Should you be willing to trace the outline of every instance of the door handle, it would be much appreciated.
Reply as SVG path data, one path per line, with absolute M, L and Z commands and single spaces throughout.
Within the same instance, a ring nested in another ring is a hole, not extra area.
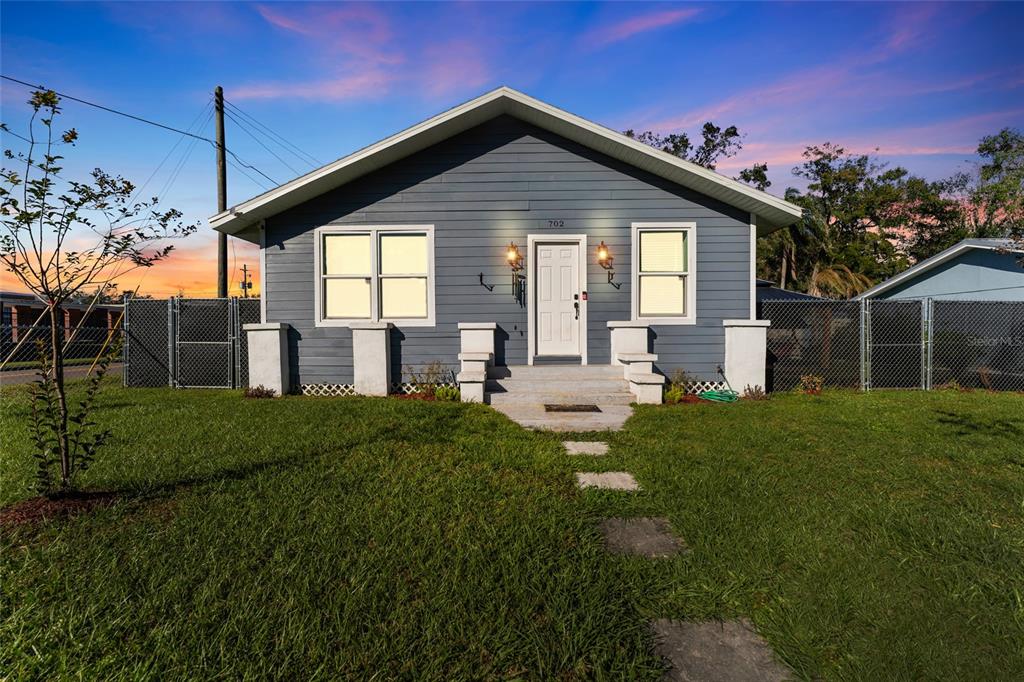
M 579 318 L 580 305 L 578 301 L 574 301 L 575 317 L 576 320 L 580 319 Z

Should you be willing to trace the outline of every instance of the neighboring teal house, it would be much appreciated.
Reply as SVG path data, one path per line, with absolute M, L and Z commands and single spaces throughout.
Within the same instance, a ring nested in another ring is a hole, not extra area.
M 866 291 L 856 298 L 885 300 L 900 299 L 919 299 L 1024 301 L 1024 252 L 1009 239 L 967 239 Z

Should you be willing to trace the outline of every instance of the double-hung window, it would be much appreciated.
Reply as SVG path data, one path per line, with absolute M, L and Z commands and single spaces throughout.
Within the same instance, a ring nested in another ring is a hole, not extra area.
M 632 227 L 632 254 L 633 258 L 632 297 L 632 319 L 659 324 L 693 324 L 696 320 L 695 225 L 691 223 L 635 223 Z
M 342 326 L 358 321 L 374 321 L 391 322 L 405 326 L 434 326 L 433 255 L 433 226 L 361 226 L 348 228 L 323 228 L 317 231 L 317 323 L 321 326 Z

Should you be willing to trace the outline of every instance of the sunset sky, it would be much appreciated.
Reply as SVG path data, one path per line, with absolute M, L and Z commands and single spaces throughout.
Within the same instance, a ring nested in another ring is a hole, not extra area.
M 550 3 L 343 4 L 339 3 L 5 3 L 1 4 L 3 74 L 212 138 L 208 109 L 214 86 L 222 84 L 238 118 L 247 114 L 287 140 L 307 156 L 269 145 L 274 157 L 233 120 L 227 121 L 227 147 L 279 184 L 313 168 L 313 159 L 324 164 L 497 86 L 507 85 L 609 127 L 696 132 L 704 121 L 737 125 L 745 135 L 743 153 L 718 168 L 729 176 L 753 162 L 767 161 L 775 195 L 794 183 L 791 173 L 805 145 L 831 141 L 861 153 L 877 148 L 883 159 L 935 180 L 970 165 L 978 138 L 1007 126 L 1024 127 L 1024 51 L 1020 44 L 1024 5 L 1011 3 L 780 3 L 776 4 Z M 67 153 L 64 176 L 75 178 L 98 166 L 146 185 L 143 194 L 161 193 L 161 202 L 204 224 L 167 263 L 127 276 L 120 286 L 161 296 L 214 294 L 216 237 L 204 222 L 216 209 L 214 150 L 204 142 L 193 144 L 174 133 L 68 101 L 60 128 L 77 127 L 82 141 Z M 2 82 L 2 120 L 18 133 L 26 132 L 28 88 Z M 229 168 L 229 204 L 244 201 L 271 184 L 250 169 Z M 233 294 L 242 264 L 259 267 L 253 246 L 232 240 Z M 19 149 L 20 141 L 4 134 L 3 148 Z M 16 289 L 8 272 L 2 274 L 0 288 Z

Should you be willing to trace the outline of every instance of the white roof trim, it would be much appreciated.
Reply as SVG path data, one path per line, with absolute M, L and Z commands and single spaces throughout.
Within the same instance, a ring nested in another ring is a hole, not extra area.
M 565 137 L 595 150 L 764 218 L 764 235 L 778 227 L 791 224 L 801 217 L 801 209 L 794 204 L 682 159 L 506 87 L 501 87 L 440 114 L 215 215 L 208 220 L 212 228 L 228 234 L 237 234 L 270 216 L 292 207 L 502 114 L 508 114 Z
M 936 267 L 957 257 L 966 251 L 972 249 L 1000 250 L 1019 251 L 1011 245 L 996 243 L 986 244 L 965 240 L 927 259 L 916 264 L 910 268 L 861 293 L 853 299 L 858 300 L 872 298 L 878 294 L 904 282 L 908 281 Z

